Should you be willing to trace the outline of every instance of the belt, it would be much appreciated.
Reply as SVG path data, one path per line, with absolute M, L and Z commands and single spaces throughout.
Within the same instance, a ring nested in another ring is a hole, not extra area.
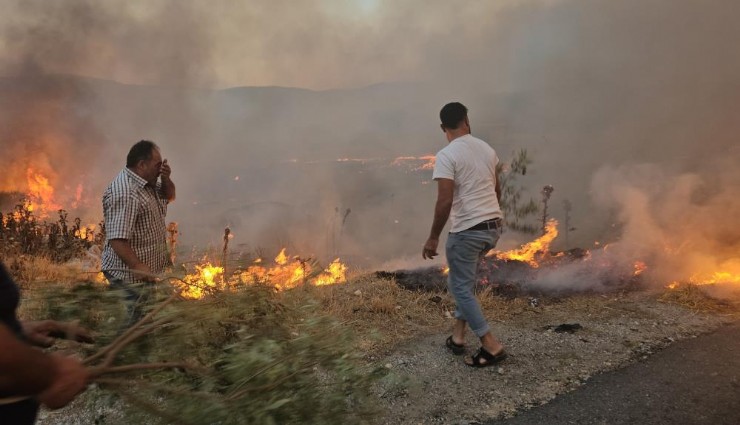
M 493 219 L 487 220 L 477 224 L 465 230 L 499 230 L 502 226 L 502 218 L 495 218 Z

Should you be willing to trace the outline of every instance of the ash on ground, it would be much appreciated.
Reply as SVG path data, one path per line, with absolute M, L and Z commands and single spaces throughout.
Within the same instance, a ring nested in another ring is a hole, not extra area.
M 602 293 L 640 288 L 640 275 L 636 274 L 632 262 L 610 257 L 600 252 L 596 254 L 580 249 L 565 252 L 540 254 L 538 262 L 497 258 L 493 256 L 483 258 L 479 264 L 476 291 L 481 292 L 485 290 L 494 295 L 510 298 L 521 296 L 539 297 L 546 296 L 565 296 L 579 293 Z M 381 279 L 394 280 L 401 287 L 408 290 L 438 292 L 447 290 L 447 274 L 444 267 L 427 267 L 410 270 L 384 271 L 375 272 L 375 276 Z

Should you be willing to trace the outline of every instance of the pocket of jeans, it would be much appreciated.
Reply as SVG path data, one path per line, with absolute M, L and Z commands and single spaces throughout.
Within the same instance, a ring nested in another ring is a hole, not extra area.
M 500 227 L 490 232 L 492 236 L 492 245 L 491 249 L 495 247 L 497 244 L 502 234 L 502 228 Z
M 455 245 L 455 238 L 451 235 L 449 235 L 445 243 L 445 250 L 447 251 L 453 249 Z

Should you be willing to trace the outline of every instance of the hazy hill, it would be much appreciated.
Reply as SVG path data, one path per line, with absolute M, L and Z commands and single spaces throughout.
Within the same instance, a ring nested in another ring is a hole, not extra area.
M 676 172 L 711 170 L 711 160 L 730 148 L 739 129 L 732 112 L 737 87 L 719 83 L 698 83 L 694 86 L 641 81 L 597 80 L 569 80 L 536 89 L 507 92 L 428 83 L 389 83 L 354 89 L 319 91 L 279 87 L 243 87 L 218 90 L 131 85 L 75 76 L 33 76 L 0 79 L 0 141 L 4 149 L 0 165 L 9 170 L 0 191 L 16 190 L 25 180 L 25 169 L 30 166 L 50 172 L 61 199 L 72 194 L 78 184 L 85 184 L 86 215 L 100 217 L 99 194 L 122 165 L 129 146 L 144 137 L 159 143 L 173 167 L 179 198 L 170 211 L 170 219 L 182 222 L 185 242 L 220 241 L 223 227 L 229 225 L 242 242 L 254 247 L 284 243 L 323 254 L 329 253 L 337 211 L 353 210 L 347 219 L 343 247 L 354 255 L 385 259 L 401 255 L 414 255 L 426 236 L 431 219 L 435 188 L 428 183 L 431 172 L 414 172 L 389 165 L 395 157 L 433 154 L 447 143 L 438 127 L 438 110 L 446 101 L 459 100 L 470 106 L 473 132 L 491 143 L 505 161 L 516 149 L 527 148 L 535 161 L 523 183 L 536 200 L 544 183 L 555 186 L 550 214 L 563 220 L 562 201 L 568 199 L 573 203 L 572 222 L 579 229 L 570 240 L 586 245 L 611 229 L 615 217 L 592 207 L 592 177 L 601 167 L 653 162 Z M 374 159 L 364 164 L 336 162 L 341 158 Z M 511 233 L 503 243 L 515 243 L 520 237 Z

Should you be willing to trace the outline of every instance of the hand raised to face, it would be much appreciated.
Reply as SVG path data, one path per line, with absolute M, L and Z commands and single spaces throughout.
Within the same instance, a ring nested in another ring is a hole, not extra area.
M 171 174 L 171 168 L 169 164 L 167 159 L 164 159 L 160 168 L 160 174 L 163 179 L 169 179 Z

